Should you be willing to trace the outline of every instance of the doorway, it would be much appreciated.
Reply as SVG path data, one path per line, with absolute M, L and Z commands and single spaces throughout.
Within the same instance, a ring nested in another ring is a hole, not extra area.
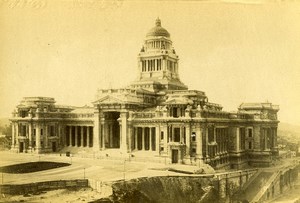
M 172 163 L 178 163 L 178 150 L 177 149 L 173 149 L 172 152 Z
M 56 152 L 56 142 L 52 142 L 52 152 Z
M 120 148 L 120 127 L 118 119 L 120 118 L 120 112 L 106 112 L 105 115 L 104 135 L 105 139 L 105 148 Z
M 20 142 L 19 145 L 19 151 L 21 154 L 24 150 L 24 142 Z

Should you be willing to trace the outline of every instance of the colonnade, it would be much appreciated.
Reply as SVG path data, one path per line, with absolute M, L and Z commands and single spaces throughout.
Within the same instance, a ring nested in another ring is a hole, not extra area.
M 134 127 L 134 136 L 132 142 L 133 142 L 132 145 L 134 150 L 153 151 L 157 151 L 159 150 L 159 146 L 157 146 L 157 140 L 158 138 L 156 134 L 156 128 L 154 127 Z
M 66 140 L 65 145 L 67 146 L 86 147 L 92 147 L 93 145 L 93 127 L 91 126 L 75 126 L 67 125 L 66 128 Z

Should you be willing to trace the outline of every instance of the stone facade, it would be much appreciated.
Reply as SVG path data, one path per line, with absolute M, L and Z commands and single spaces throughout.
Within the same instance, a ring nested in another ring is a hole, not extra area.
M 154 27 L 148 32 L 143 46 L 138 56 L 138 78 L 127 87 L 120 89 L 101 89 L 97 91 L 96 100 L 92 102 L 94 107 L 72 107 L 55 105 L 54 98 L 38 97 L 25 97 L 13 113 L 11 120 L 13 128 L 13 134 L 12 149 L 21 152 L 34 152 L 39 153 L 59 151 L 66 147 L 73 148 L 79 147 L 83 149 L 87 148 L 96 153 L 108 153 L 113 151 L 132 156 L 153 157 L 173 163 L 194 164 L 200 165 L 206 163 L 216 168 L 240 168 L 250 165 L 269 165 L 278 152 L 277 147 L 277 114 L 279 107 L 270 103 L 244 103 L 240 105 L 237 112 L 224 112 L 221 105 L 209 102 L 205 92 L 190 89 L 180 81 L 178 70 L 178 58 L 167 30 L 161 27 L 161 21 L 157 19 Z

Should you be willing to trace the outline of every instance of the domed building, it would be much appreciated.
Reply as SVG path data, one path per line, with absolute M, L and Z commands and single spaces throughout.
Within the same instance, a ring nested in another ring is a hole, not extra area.
M 243 168 L 249 166 L 268 166 L 278 153 L 277 144 L 277 114 L 279 107 L 270 103 L 242 103 L 236 112 L 224 112 L 221 105 L 210 102 L 204 91 L 191 90 L 180 80 L 179 73 L 178 56 L 172 44 L 169 32 L 162 25 L 160 19 L 157 19 L 154 26 L 147 34 L 143 45 L 138 55 L 138 78 L 128 86 L 120 89 L 98 89 L 96 96 L 96 100 L 92 102 L 93 107 L 56 106 L 54 98 L 42 97 L 25 97 L 16 108 L 11 119 L 12 125 L 12 150 L 20 152 L 35 153 L 60 153 L 68 151 L 75 153 L 85 152 L 94 156 L 107 157 L 127 157 L 136 160 L 146 160 L 156 162 L 198 165 L 208 164 L 215 168 Z

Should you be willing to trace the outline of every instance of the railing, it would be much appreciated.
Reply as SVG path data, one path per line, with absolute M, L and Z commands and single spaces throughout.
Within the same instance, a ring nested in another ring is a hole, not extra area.
M 260 202 L 260 200 L 263 196 L 273 183 L 274 181 L 275 183 L 274 179 L 275 180 L 281 175 L 281 171 L 277 171 L 277 173 L 273 174 L 267 182 L 257 194 L 253 199 L 253 200 L 250 201 L 253 202 Z

